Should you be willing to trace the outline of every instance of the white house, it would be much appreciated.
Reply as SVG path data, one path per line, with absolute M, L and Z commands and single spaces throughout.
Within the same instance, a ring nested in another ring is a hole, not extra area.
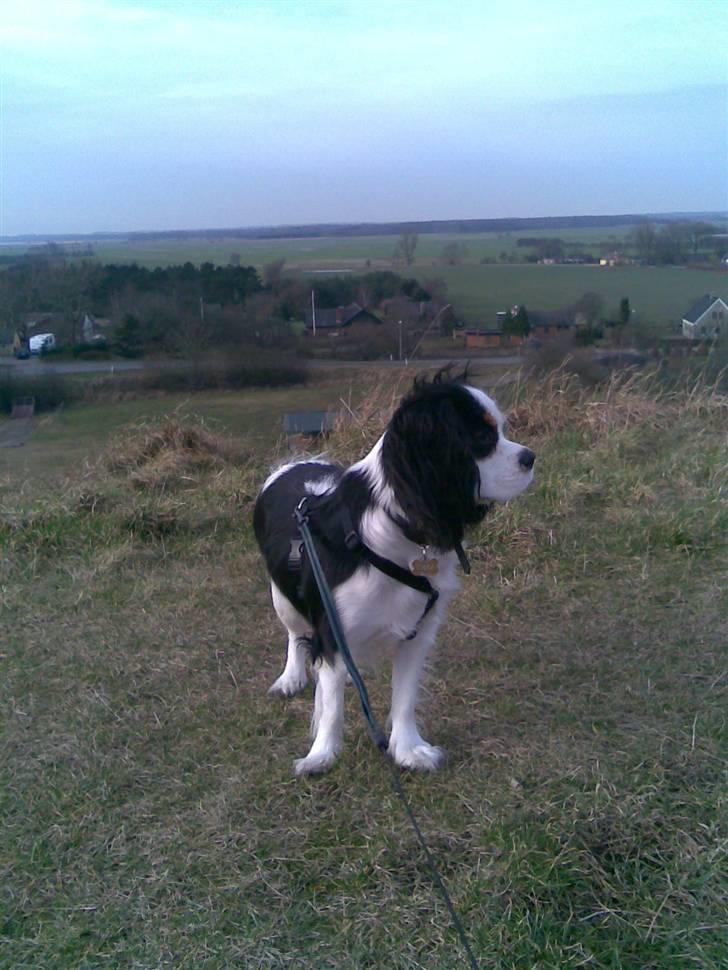
M 728 305 L 721 298 L 706 294 L 689 309 L 682 319 L 682 328 L 683 336 L 691 339 L 708 338 L 716 338 L 728 331 Z

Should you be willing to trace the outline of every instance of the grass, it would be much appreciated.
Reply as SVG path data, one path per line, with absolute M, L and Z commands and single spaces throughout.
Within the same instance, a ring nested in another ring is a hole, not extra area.
M 123 263 L 134 262 L 151 268 L 190 261 L 197 264 L 207 261 L 226 265 L 232 253 L 239 253 L 242 264 L 260 267 L 283 257 L 292 268 L 305 269 L 347 267 L 362 270 L 368 259 L 373 266 L 390 265 L 398 235 L 351 237 L 319 237 L 257 240 L 226 238 L 222 232 L 219 239 L 209 240 L 194 237 L 177 241 L 161 240 L 98 241 L 94 243 L 95 257 L 101 261 Z M 450 242 L 460 242 L 466 246 L 468 259 L 477 262 L 484 258 L 498 258 L 501 252 L 513 253 L 521 259 L 527 250 L 517 247 L 517 237 L 559 237 L 568 242 L 580 243 L 588 247 L 595 247 L 602 242 L 613 241 L 613 247 L 617 246 L 633 227 L 625 226 L 547 230 L 525 229 L 521 231 L 457 234 L 420 234 L 416 254 L 418 262 L 428 266 L 441 257 L 443 246 Z M 0 247 L 0 254 L 17 254 L 18 247 Z
M 346 751 L 333 773 L 318 779 L 294 781 L 290 761 L 305 751 L 311 695 L 276 704 L 265 693 L 283 663 L 283 646 L 249 523 L 256 488 L 276 454 L 260 422 L 293 392 L 258 392 L 240 396 L 260 406 L 234 410 L 235 395 L 217 397 L 234 434 L 179 413 L 170 420 L 155 415 L 132 431 L 107 428 L 96 439 L 94 464 L 28 505 L 3 496 L 1 701 L 5 724 L 0 755 L 0 967 L 456 968 L 463 959 L 402 812 L 349 696 Z M 518 436 L 539 451 L 538 485 L 523 499 L 492 514 L 472 538 L 472 569 L 443 632 L 422 712 L 428 735 L 449 750 L 449 764 L 438 776 L 403 778 L 484 968 L 717 968 L 726 966 L 725 711 L 725 398 L 705 386 L 667 392 L 641 378 L 586 389 L 559 373 L 538 384 L 513 388 L 512 416 Z M 368 396 L 331 444 L 340 457 L 356 456 L 373 440 L 396 393 L 387 386 Z M 376 710 L 386 711 L 386 675 L 368 677 Z
M 520 303 L 533 310 L 559 309 L 574 303 L 586 292 L 596 292 L 605 299 L 605 317 L 617 320 L 620 300 L 627 297 L 639 320 L 660 325 L 665 332 L 674 332 L 690 305 L 707 292 L 728 295 L 728 278 L 724 272 L 686 269 L 679 267 L 622 267 L 608 268 L 586 265 L 464 265 L 456 267 L 441 267 L 436 273 L 447 281 L 448 294 L 469 325 L 495 326 L 496 312 Z M 428 272 L 418 269 L 417 275 L 424 279 Z
M 270 442 L 283 438 L 283 413 L 289 410 L 339 408 L 341 397 L 348 401 L 351 391 L 351 377 L 334 371 L 328 379 L 319 379 L 315 385 L 273 390 L 256 388 L 240 392 L 198 392 L 187 394 L 155 394 L 146 397 L 110 393 L 109 397 L 90 404 L 76 404 L 39 417 L 32 437 L 23 448 L 5 452 L 0 469 L 0 500 L 19 493 L 32 501 L 57 488 L 59 476 L 71 474 L 88 460 L 93 460 L 108 443 L 110 438 L 128 425 L 151 422 L 172 413 L 181 418 L 198 417 L 222 434 L 245 434 L 257 447 L 270 446 Z

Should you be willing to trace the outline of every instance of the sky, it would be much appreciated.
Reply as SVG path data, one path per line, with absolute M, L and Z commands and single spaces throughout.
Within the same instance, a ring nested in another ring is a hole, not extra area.
M 144 0 L 6 0 L 0 25 L 0 235 L 236 227 L 290 224 L 728 210 L 728 0 L 445 0 L 268 0 L 148 2 Z

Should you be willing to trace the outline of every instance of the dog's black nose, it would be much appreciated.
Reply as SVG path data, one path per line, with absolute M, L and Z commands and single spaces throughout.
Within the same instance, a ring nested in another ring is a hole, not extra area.
M 527 448 L 523 448 L 518 456 L 519 463 L 524 470 L 531 470 L 534 464 L 536 457 L 535 453 Z

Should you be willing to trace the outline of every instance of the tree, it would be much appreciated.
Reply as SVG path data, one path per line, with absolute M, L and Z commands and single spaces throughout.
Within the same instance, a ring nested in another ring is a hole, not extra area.
M 525 305 L 520 305 L 516 314 L 514 321 L 514 332 L 519 335 L 525 338 L 530 332 L 530 323 L 527 311 Z
M 132 314 L 127 313 L 121 325 L 116 329 L 115 336 L 115 342 L 116 348 L 119 354 L 126 357 L 138 357 L 142 355 L 143 349 L 143 341 L 142 326 L 140 320 Z
M 600 319 L 602 315 L 604 306 L 604 298 L 599 294 L 592 291 L 588 291 L 579 298 L 574 305 L 573 309 L 575 315 L 581 315 L 584 319 L 585 323 L 590 327 Z
M 625 326 L 629 322 L 631 314 L 630 303 L 629 298 L 625 297 L 620 300 L 619 311 L 619 322 L 621 326 Z
M 467 247 L 461 243 L 454 241 L 444 245 L 441 254 L 441 260 L 447 265 L 454 266 L 460 264 L 467 252 Z
M 267 264 L 263 268 L 263 277 L 264 285 L 271 290 L 276 291 L 280 285 L 286 261 L 285 258 L 279 258 Z
M 631 232 L 630 238 L 639 258 L 644 262 L 649 263 L 653 261 L 655 250 L 656 233 L 653 225 L 649 223 L 645 223 L 640 225 Z
M 414 232 L 402 232 L 395 247 L 394 255 L 396 259 L 403 259 L 408 267 L 414 262 L 414 256 L 418 243 L 418 234 Z
M 686 263 L 688 249 L 690 242 L 690 232 L 685 222 L 673 222 L 664 226 L 655 240 L 655 257 L 657 262 L 669 265 Z
M 719 229 L 714 225 L 710 223 L 702 221 L 688 223 L 686 227 L 693 257 L 696 257 L 699 249 L 704 242 L 710 237 L 719 233 Z
M 503 334 L 517 335 L 526 338 L 530 332 L 530 323 L 527 311 L 525 305 L 519 305 L 515 315 L 511 310 L 507 311 L 502 327 Z

